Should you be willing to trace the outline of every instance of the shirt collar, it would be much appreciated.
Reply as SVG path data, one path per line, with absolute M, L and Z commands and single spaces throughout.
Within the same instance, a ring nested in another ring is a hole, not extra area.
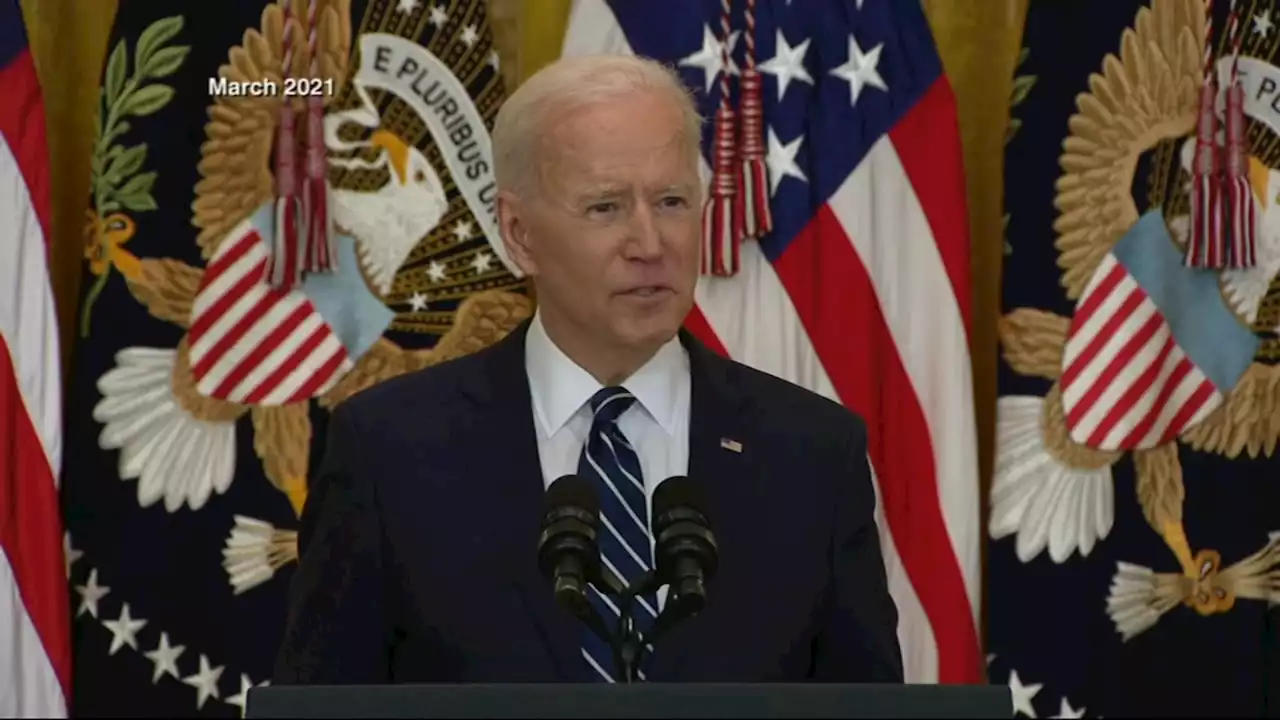
M 584 369 L 564 354 L 545 332 L 539 315 L 536 311 L 526 335 L 525 352 L 526 367 L 536 418 L 545 437 L 553 436 L 603 386 Z M 672 337 L 653 357 L 621 384 L 637 398 L 637 402 L 669 435 L 674 434 L 680 383 L 673 381 L 677 373 L 689 374 L 689 363 L 687 354 L 677 337 Z

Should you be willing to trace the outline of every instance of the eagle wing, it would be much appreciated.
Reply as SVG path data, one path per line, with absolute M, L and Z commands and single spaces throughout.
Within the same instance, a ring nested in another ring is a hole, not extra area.
M 1069 119 L 1069 133 L 1059 162 L 1063 172 L 1057 183 L 1055 205 L 1059 213 L 1054 223 L 1063 285 L 1071 299 L 1078 299 L 1104 256 L 1139 217 L 1132 193 L 1133 171 L 1139 155 L 1162 139 L 1179 138 L 1195 129 L 1198 96 L 1203 76 L 1204 0 L 1167 0 L 1139 10 L 1134 26 L 1123 32 L 1119 56 L 1109 54 L 1103 61 L 1103 72 L 1089 77 L 1089 91 L 1077 97 L 1077 112 Z
M 209 109 L 198 169 L 201 179 L 197 182 L 193 204 L 193 223 L 199 230 L 197 242 L 205 259 L 209 258 L 230 229 L 274 196 L 275 188 L 271 167 L 273 143 L 282 97 L 217 97 Z M 307 33 L 298 18 L 305 18 L 308 4 L 305 0 L 277 0 L 262 10 L 261 29 L 247 29 L 241 45 L 231 48 L 228 63 L 219 68 L 219 76 L 230 82 L 268 81 L 283 83 L 284 4 L 291 2 L 291 37 L 305 39 Z M 342 87 L 347 74 L 351 41 L 350 0 L 318 0 L 319 77 L 333 81 L 334 87 Z M 294 43 L 291 76 L 308 77 L 311 58 L 306 42 Z M 301 111 L 304 100 L 296 97 L 292 100 Z M 325 97 L 326 105 L 336 97 Z

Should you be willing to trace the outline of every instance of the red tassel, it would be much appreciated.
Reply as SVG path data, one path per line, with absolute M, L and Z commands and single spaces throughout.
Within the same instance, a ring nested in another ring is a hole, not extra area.
M 323 108 L 321 99 L 313 96 L 309 100 L 307 160 L 307 175 L 304 185 L 304 193 L 307 223 L 307 237 L 304 270 L 308 272 L 330 272 L 337 268 L 337 260 L 335 243 L 336 238 L 329 209 L 330 201 L 327 177 L 327 164 L 323 133 Z
M 745 238 L 760 238 L 773 230 L 770 203 L 770 189 L 764 143 L 762 89 L 762 80 L 757 69 L 746 69 L 740 77 L 742 125 L 742 159 L 737 178 L 739 192 L 735 204 L 735 215 Z
M 1243 111 L 1244 93 L 1241 83 L 1237 78 L 1226 91 L 1225 122 L 1224 172 L 1222 178 L 1224 196 L 1228 202 L 1227 221 L 1224 226 L 1230 236 L 1228 266 L 1235 268 L 1247 268 L 1256 266 L 1256 210 L 1248 174 L 1248 154 Z
M 1193 177 L 1191 183 L 1191 221 L 1185 263 L 1188 267 L 1221 268 L 1225 266 L 1226 254 L 1223 222 L 1224 214 L 1220 166 L 1216 140 L 1217 120 L 1214 108 L 1217 92 L 1216 78 L 1210 75 L 1202 86 L 1195 152 L 1192 162 Z
M 277 196 L 275 202 L 275 225 L 272 252 L 268 259 L 268 281 L 274 288 L 288 291 L 300 283 L 302 270 L 300 259 L 302 229 L 300 225 L 303 219 L 297 196 L 295 159 L 296 145 L 294 111 L 286 101 L 281 110 L 276 141 L 275 174 L 277 186 Z
M 702 275 L 731 276 L 737 273 L 739 268 L 739 241 L 741 237 L 741 226 L 736 222 L 735 205 L 736 194 L 734 171 L 735 159 L 734 112 L 723 104 L 716 112 L 714 129 L 712 186 L 704 208 L 703 229 Z

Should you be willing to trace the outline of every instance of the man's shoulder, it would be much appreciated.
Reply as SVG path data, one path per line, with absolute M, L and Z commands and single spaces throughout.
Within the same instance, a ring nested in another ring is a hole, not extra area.
M 467 387 L 478 381 L 484 371 L 487 349 L 411 371 L 385 380 L 358 391 L 341 404 L 342 411 L 348 418 L 358 418 L 358 424 L 380 423 L 407 416 L 426 416 L 435 421 L 446 418 L 458 408 Z
M 845 406 L 818 393 L 779 377 L 736 361 L 719 358 L 723 362 L 728 363 L 727 370 L 741 394 L 749 401 L 755 417 L 768 424 L 771 430 L 787 436 L 809 436 L 846 442 L 850 440 L 861 441 L 865 436 L 865 422 L 859 414 Z

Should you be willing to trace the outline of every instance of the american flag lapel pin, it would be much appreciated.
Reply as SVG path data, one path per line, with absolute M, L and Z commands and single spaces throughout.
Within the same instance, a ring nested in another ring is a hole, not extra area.
M 721 448 L 728 450 L 735 453 L 741 453 L 743 449 L 742 443 L 736 440 L 725 438 L 721 438 L 720 443 Z

